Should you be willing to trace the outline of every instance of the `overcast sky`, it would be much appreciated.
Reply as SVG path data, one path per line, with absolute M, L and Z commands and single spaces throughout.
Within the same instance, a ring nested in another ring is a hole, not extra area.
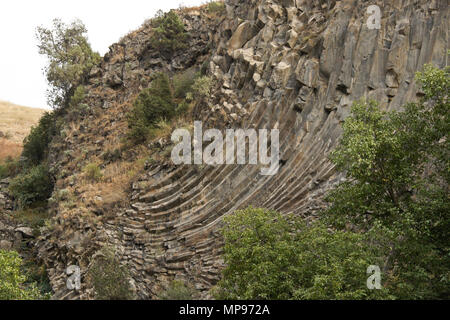
M 89 40 L 94 50 L 103 55 L 107 52 L 110 45 L 116 42 L 124 35 L 140 26 L 146 19 L 154 16 L 158 9 L 166 11 L 172 8 L 177 8 L 181 5 L 189 6 L 198 5 L 208 1 L 204 0 L 165 0 L 161 1 L 141 0 L 47 0 L 0 0 L 0 100 L 8 101 L 16 104 L 33 107 L 48 108 L 45 95 L 47 86 L 42 70 L 45 65 L 45 59 L 38 54 L 35 30 L 37 26 L 42 25 L 50 28 L 53 18 L 60 18 L 67 23 L 76 18 L 81 19 L 87 27 Z

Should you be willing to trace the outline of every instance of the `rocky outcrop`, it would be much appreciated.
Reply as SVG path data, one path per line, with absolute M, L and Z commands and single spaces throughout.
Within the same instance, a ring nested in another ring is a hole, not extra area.
M 312 220 L 323 206 L 323 196 L 330 187 L 340 181 L 327 157 L 340 138 L 342 121 L 348 116 L 352 103 L 361 98 L 376 99 L 385 110 L 397 109 L 421 95 L 413 76 L 427 62 L 442 67 L 447 63 L 449 10 L 446 1 L 412 0 L 385 1 L 327 0 L 255 0 L 249 1 L 227 0 L 227 16 L 217 22 L 198 10 L 181 14 L 193 38 L 191 48 L 168 60 L 161 57 L 149 45 L 148 26 L 144 26 L 111 47 L 100 68 L 91 72 L 89 102 L 92 110 L 101 109 L 103 122 L 93 122 L 100 115 L 92 112 L 80 126 L 79 132 L 90 132 L 99 138 L 87 140 L 72 135 L 59 143 L 59 148 L 74 150 L 86 149 L 87 158 L 100 152 L 109 136 L 123 128 L 125 113 L 135 95 L 149 83 L 152 73 L 158 71 L 173 72 L 204 63 L 217 84 L 208 100 L 198 104 L 195 110 L 196 120 L 202 120 L 207 128 L 278 128 L 280 132 L 282 167 L 276 176 L 261 176 L 259 166 L 175 166 L 170 163 L 148 163 L 144 172 L 132 186 L 126 203 L 109 210 L 109 218 L 88 222 L 82 220 L 80 215 L 66 217 L 58 210 L 54 219 L 56 227 L 40 240 L 40 256 L 49 267 L 49 275 L 58 298 L 71 297 L 65 286 L 65 269 L 68 264 L 76 264 L 86 271 L 91 256 L 101 245 L 112 244 L 118 248 L 123 262 L 129 265 L 138 297 L 143 299 L 155 297 L 168 280 L 176 278 L 191 282 L 207 298 L 209 290 L 219 279 L 223 265 L 220 228 L 223 217 L 249 205 L 274 209 L 285 213 L 292 212 Z M 368 29 L 367 24 L 367 6 L 377 3 L 382 13 L 381 29 Z M 55 171 L 72 170 L 69 158 L 59 152 L 55 141 L 52 162 Z M 89 288 L 82 287 L 81 298 L 89 298 Z M 57 192 L 67 183 L 63 176 L 57 185 Z

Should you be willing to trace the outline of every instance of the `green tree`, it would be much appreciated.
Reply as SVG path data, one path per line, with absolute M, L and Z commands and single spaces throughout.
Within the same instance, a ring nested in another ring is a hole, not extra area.
M 197 78 L 192 86 L 192 92 L 187 93 L 187 99 L 189 100 L 198 99 L 196 100 L 201 100 L 210 96 L 213 83 L 212 78 L 208 76 L 202 76 L 198 78 Z
M 22 261 L 17 252 L 0 250 L 0 300 L 29 300 L 42 299 L 44 298 L 40 293 L 35 284 L 26 284 L 27 280 L 26 276 L 21 272 Z
M 138 143 L 143 142 L 147 139 L 150 129 L 155 127 L 159 121 L 171 119 L 175 114 L 176 108 L 174 101 L 169 79 L 167 75 L 160 73 L 156 75 L 149 88 L 143 90 L 139 95 L 133 105 L 133 109 L 128 116 L 128 124 L 130 129 L 129 136 L 134 142 Z
M 74 94 L 76 88 L 85 82 L 90 71 L 100 60 L 100 55 L 92 50 L 85 35 L 87 33 L 87 29 L 81 21 L 77 20 L 68 25 L 58 19 L 53 20 L 53 29 L 48 29 L 42 26 L 37 28 L 36 35 L 38 42 L 39 53 L 48 57 L 48 66 L 44 69 L 48 82 L 51 86 L 48 92 L 48 101 L 51 106 L 55 108 L 64 107 L 68 105 L 70 97 Z
M 338 170 L 346 173 L 348 179 L 329 194 L 330 207 L 325 213 L 329 222 L 342 229 L 349 222 L 360 229 L 384 236 L 384 241 L 390 248 L 390 252 L 385 258 L 393 280 L 389 284 L 391 291 L 399 298 L 441 298 L 449 296 L 450 265 L 449 254 L 450 225 L 449 178 L 449 146 L 448 142 L 450 106 L 448 102 L 449 82 L 449 68 L 442 70 L 426 65 L 423 73 L 418 73 L 417 78 L 423 87 L 424 97 L 419 102 L 407 104 L 402 112 L 381 112 L 375 102 L 357 102 L 352 109 L 352 114 L 345 122 L 343 136 L 340 144 L 331 157 Z
M 307 225 L 300 219 L 292 215 L 284 216 L 277 212 L 263 209 L 250 208 L 238 211 L 225 219 L 223 234 L 225 242 L 224 253 L 226 268 L 215 292 L 216 298 L 225 299 L 363 299 L 391 298 L 387 290 L 369 290 L 366 284 L 367 276 L 367 266 L 379 263 L 377 248 L 370 247 L 362 234 L 339 231 L 333 232 L 321 224 Z
M 48 154 L 49 145 L 54 136 L 58 134 L 59 130 L 59 127 L 56 120 L 56 112 L 46 112 L 41 118 L 38 125 L 32 128 L 30 133 L 24 140 L 24 145 L 23 149 L 22 156 L 26 158 L 28 165 L 33 166 L 40 164 L 44 160 L 45 160 Z
M 175 11 L 172 10 L 167 13 L 159 11 L 156 18 L 152 22 L 153 30 L 153 34 L 151 38 L 151 42 L 154 47 L 160 50 L 161 54 L 169 58 L 178 50 L 186 48 L 189 36 L 185 29 L 184 25 L 182 21 Z
M 116 255 L 114 249 L 106 247 L 101 250 L 94 259 L 92 264 L 88 272 L 88 278 L 95 291 L 96 299 L 101 300 L 129 300 L 133 299 L 133 294 L 129 280 L 129 272 L 127 268 L 119 263 L 121 262 Z
M 51 196 L 53 189 L 53 182 L 47 167 L 44 163 L 26 170 L 14 178 L 9 185 L 9 189 L 11 194 L 18 203 L 20 208 L 24 208 L 29 207 L 35 203 L 45 201 Z

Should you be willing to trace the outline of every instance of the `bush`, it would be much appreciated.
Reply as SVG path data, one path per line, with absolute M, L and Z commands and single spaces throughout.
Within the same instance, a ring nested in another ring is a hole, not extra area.
M 112 248 L 103 248 L 94 259 L 92 264 L 88 272 L 88 278 L 95 291 L 96 299 L 101 300 L 129 300 L 133 299 L 133 294 L 129 280 L 129 271 L 125 266 L 121 265 Z
M 12 159 L 9 156 L 3 164 L 0 164 L 0 179 L 8 178 L 11 177 L 15 176 L 20 173 L 21 167 L 20 162 Z
M 139 95 L 133 105 L 133 109 L 128 116 L 128 124 L 130 129 L 129 138 L 135 142 L 140 143 L 146 141 L 148 134 L 151 129 L 156 127 L 158 122 L 162 120 L 170 120 L 175 114 L 175 110 L 176 106 L 173 100 L 173 96 L 168 76 L 164 74 L 157 74 L 155 78 L 152 82 L 150 88 L 144 89 Z
M 291 216 L 285 217 L 274 211 L 250 208 L 226 217 L 223 232 L 225 242 L 224 255 L 226 266 L 215 294 L 218 299 L 268 300 L 289 299 L 366 299 L 391 298 L 386 290 L 367 290 L 367 267 L 379 263 L 378 252 L 367 245 L 363 235 L 347 232 L 331 232 L 321 224 L 308 226 L 298 218 Z
M 54 187 L 52 179 L 48 170 L 47 166 L 43 164 L 44 165 L 39 165 L 26 170 L 11 181 L 9 188 L 11 194 L 18 203 L 20 208 L 24 208 L 29 207 L 35 203 L 45 201 L 51 196 Z
M 162 300 L 194 300 L 196 297 L 197 293 L 194 288 L 193 289 L 190 285 L 186 285 L 184 282 L 174 280 L 164 292 L 160 294 L 159 298 Z
M 53 29 L 47 29 L 43 27 L 38 27 L 36 34 L 39 44 L 39 53 L 48 57 L 48 64 L 44 71 L 51 88 L 48 92 L 48 103 L 55 108 L 63 107 L 67 106 L 77 87 L 85 82 L 91 69 L 100 62 L 100 55 L 92 50 L 85 35 L 87 32 L 86 28 L 81 21 L 75 21 L 68 25 L 65 24 L 56 18 L 53 22 Z
M 26 285 L 27 277 L 21 272 L 22 260 L 17 252 L 0 250 L 0 300 L 32 300 L 41 299 L 45 298 L 42 296 L 34 283 Z
M 166 14 L 159 10 L 157 17 L 152 21 L 153 30 L 153 34 L 151 38 L 151 42 L 154 47 L 158 49 L 161 53 L 167 57 L 171 57 L 177 50 L 187 48 L 188 35 L 186 31 L 183 23 L 175 11 L 172 10 Z
M 83 170 L 87 178 L 88 179 L 92 181 L 98 182 L 102 179 L 103 175 L 98 165 L 94 163 L 89 163 L 91 164 L 86 165 Z
M 209 13 L 216 14 L 221 14 L 225 13 L 225 5 L 223 2 L 219 1 L 212 1 L 208 3 L 208 5 L 207 9 Z
M 198 75 L 194 69 L 189 69 L 184 72 L 180 74 L 173 77 L 174 97 L 179 99 L 183 99 L 186 97 L 187 93 L 191 91 L 192 86 L 193 86 Z
M 192 92 L 189 96 L 188 94 L 188 99 L 196 99 L 200 100 L 210 96 L 211 92 L 212 84 L 212 78 L 207 76 L 203 76 L 201 77 L 196 79 L 193 85 L 192 86 Z
M 53 112 L 46 112 L 41 118 L 38 125 L 32 128 L 30 133 L 24 140 L 24 145 L 22 155 L 26 160 L 29 166 L 35 166 L 40 164 L 46 157 L 48 153 L 49 145 L 53 137 L 58 134 L 59 130 L 56 120 L 56 114 Z

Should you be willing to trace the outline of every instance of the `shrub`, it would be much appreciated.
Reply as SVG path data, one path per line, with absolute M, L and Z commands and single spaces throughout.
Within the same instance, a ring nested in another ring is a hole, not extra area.
M 191 91 L 192 86 L 193 86 L 198 75 L 195 70 L 191 68 L 182 73 L 177 75 L 173 77 L 174 97 L 176 98 L 183 99 L 185 98 L 187 93 Z
M 178 104 L 178 105 L 176 109 L 176 114 L 178 115 L 182 115 L 187 114 L 190 108 L 190 104 L 186 101 L 185 100 Z
M 207 9 L 209 13 L 216 14 L 222 14 L 224 13 L 226 8 L 224 3 L 220 1 L 212 1 L 208 3 L 208 5 Z
M 152 21 L 153 33 L 151 40 L 152 45 L 160 51 L 164 56 L 170 57 L 178 50 L 186 48 L 187 46 L 188 35 L 186 31 L 183 23 L 175 11 L 172 10 L 167 13 L 159 11 L 157 17 Z
M 30 133 L 24 140 L 24 145 L 23 149 L 22 156 L 26 158 L 28 165 L 33 166 L 39 165 L 46 157 L 48 152 L 50 142 L 54 136 L 58 134 L 59 130 L 56 120 L 56 114 L 53 112 L 46 112 L 39 121 L 39 123 L 37 126 L 32 128 Z
M 174 280 L 176 281 L 171 282 L 169 286 L 165 291 L 160 294 L 159 298 L 162 300 L 194 300 L 196 297 L 197 293 L 194 288 L 189 285 L 187 285 L 182 281 L 178 281 Z
M 160 120 L 170 120 L 175 114 L 175 110 L 176 106 L 173 100 L 173 97 L 168 76 L 164 74 L 157 74 L 150 87 L 141 92 L 133 105 L 133 109 L 128 116 L 128 124 L 130 129 L 129 136 L 130 139 L 137 143 L 143 142 L 147 139 L 150 129 L 155 128 Z
M 43 164 L 27 169 L 12 180 L 9 186 L 10 193 L 18 203 L 20 208 L 24 208 L 29 207 L 35 203 L 45 201 L 51 196 L 53 189 L 53 181 L 46 165 Z
M 8 157 L 3 164 L 0 164 L 0 179 L 2 179 L 15 176 L 20 173 L 21 167 L 19 161 L 15 160 L 11 159 L 13 158 Z
M 387 290 L 369 290 L 366 285 L 367 281 L 366 271 L 368 266 L 379 263 L 378 252 L 367 245 L 363 235 L 347 232 L 331 232 L 322 224 L 308 226 L 298 218 L 293 216 L 285 217 L 274 211 L 250 208 L 239 211 L 225 219 L 223 234 L 225 242 L 224 255 L 226 266 L 215 294 L 218 299 L 241 299 L 246 300 L 277 299 L 363 299 L 390 298 Z
M 207 76 L 203 76 L 198 78 L 197 78 L 192 86 L 192 95 L 189 95 L 188 99 L 198 99 L 200 100 L 210 96 L 211 92 L 212 84 L 212 78 Z
M 22 260 L 17 252 L 0 250 L 0 300 L 35 300 L 44 298 L 36 287 L 35 283 L 26 285 L 27 277 L 21 272 Z
M 98 182 L 102 179 L 103 175 L 99 167 L 96 163 L 91 163 L 87 165 L 86 165 L 83 170 L 87 178 L 88 179 L 92 181 Z
M 36 36 L 39 43 L 39 53 L 48 57 L 48 64 L 45 70 L 46 77 L 51 87 L 48 92 L 48 103 L 55 108 L 63 107 L 67 106 L 77 87 L 85 82 L 91 69 L 100 62 L 100 55 L 92 50 L 85 35 L 87 32 L 86 28 L 81 21 L 75 21 L 68 25 L 64 24 L 61 20 L 55 19 L 53 22 L 53 29 L 48 29 L 41 27 L 37 28 Z
M 128 300 L 133 299 L 133 294 L 129 280 L 129 272 L 127 268 L 121 264 L 114 251 L 112 248 L 103 248 L 94 259 L 88 273 L 88 278 L 95 291 L 96 300 Z

